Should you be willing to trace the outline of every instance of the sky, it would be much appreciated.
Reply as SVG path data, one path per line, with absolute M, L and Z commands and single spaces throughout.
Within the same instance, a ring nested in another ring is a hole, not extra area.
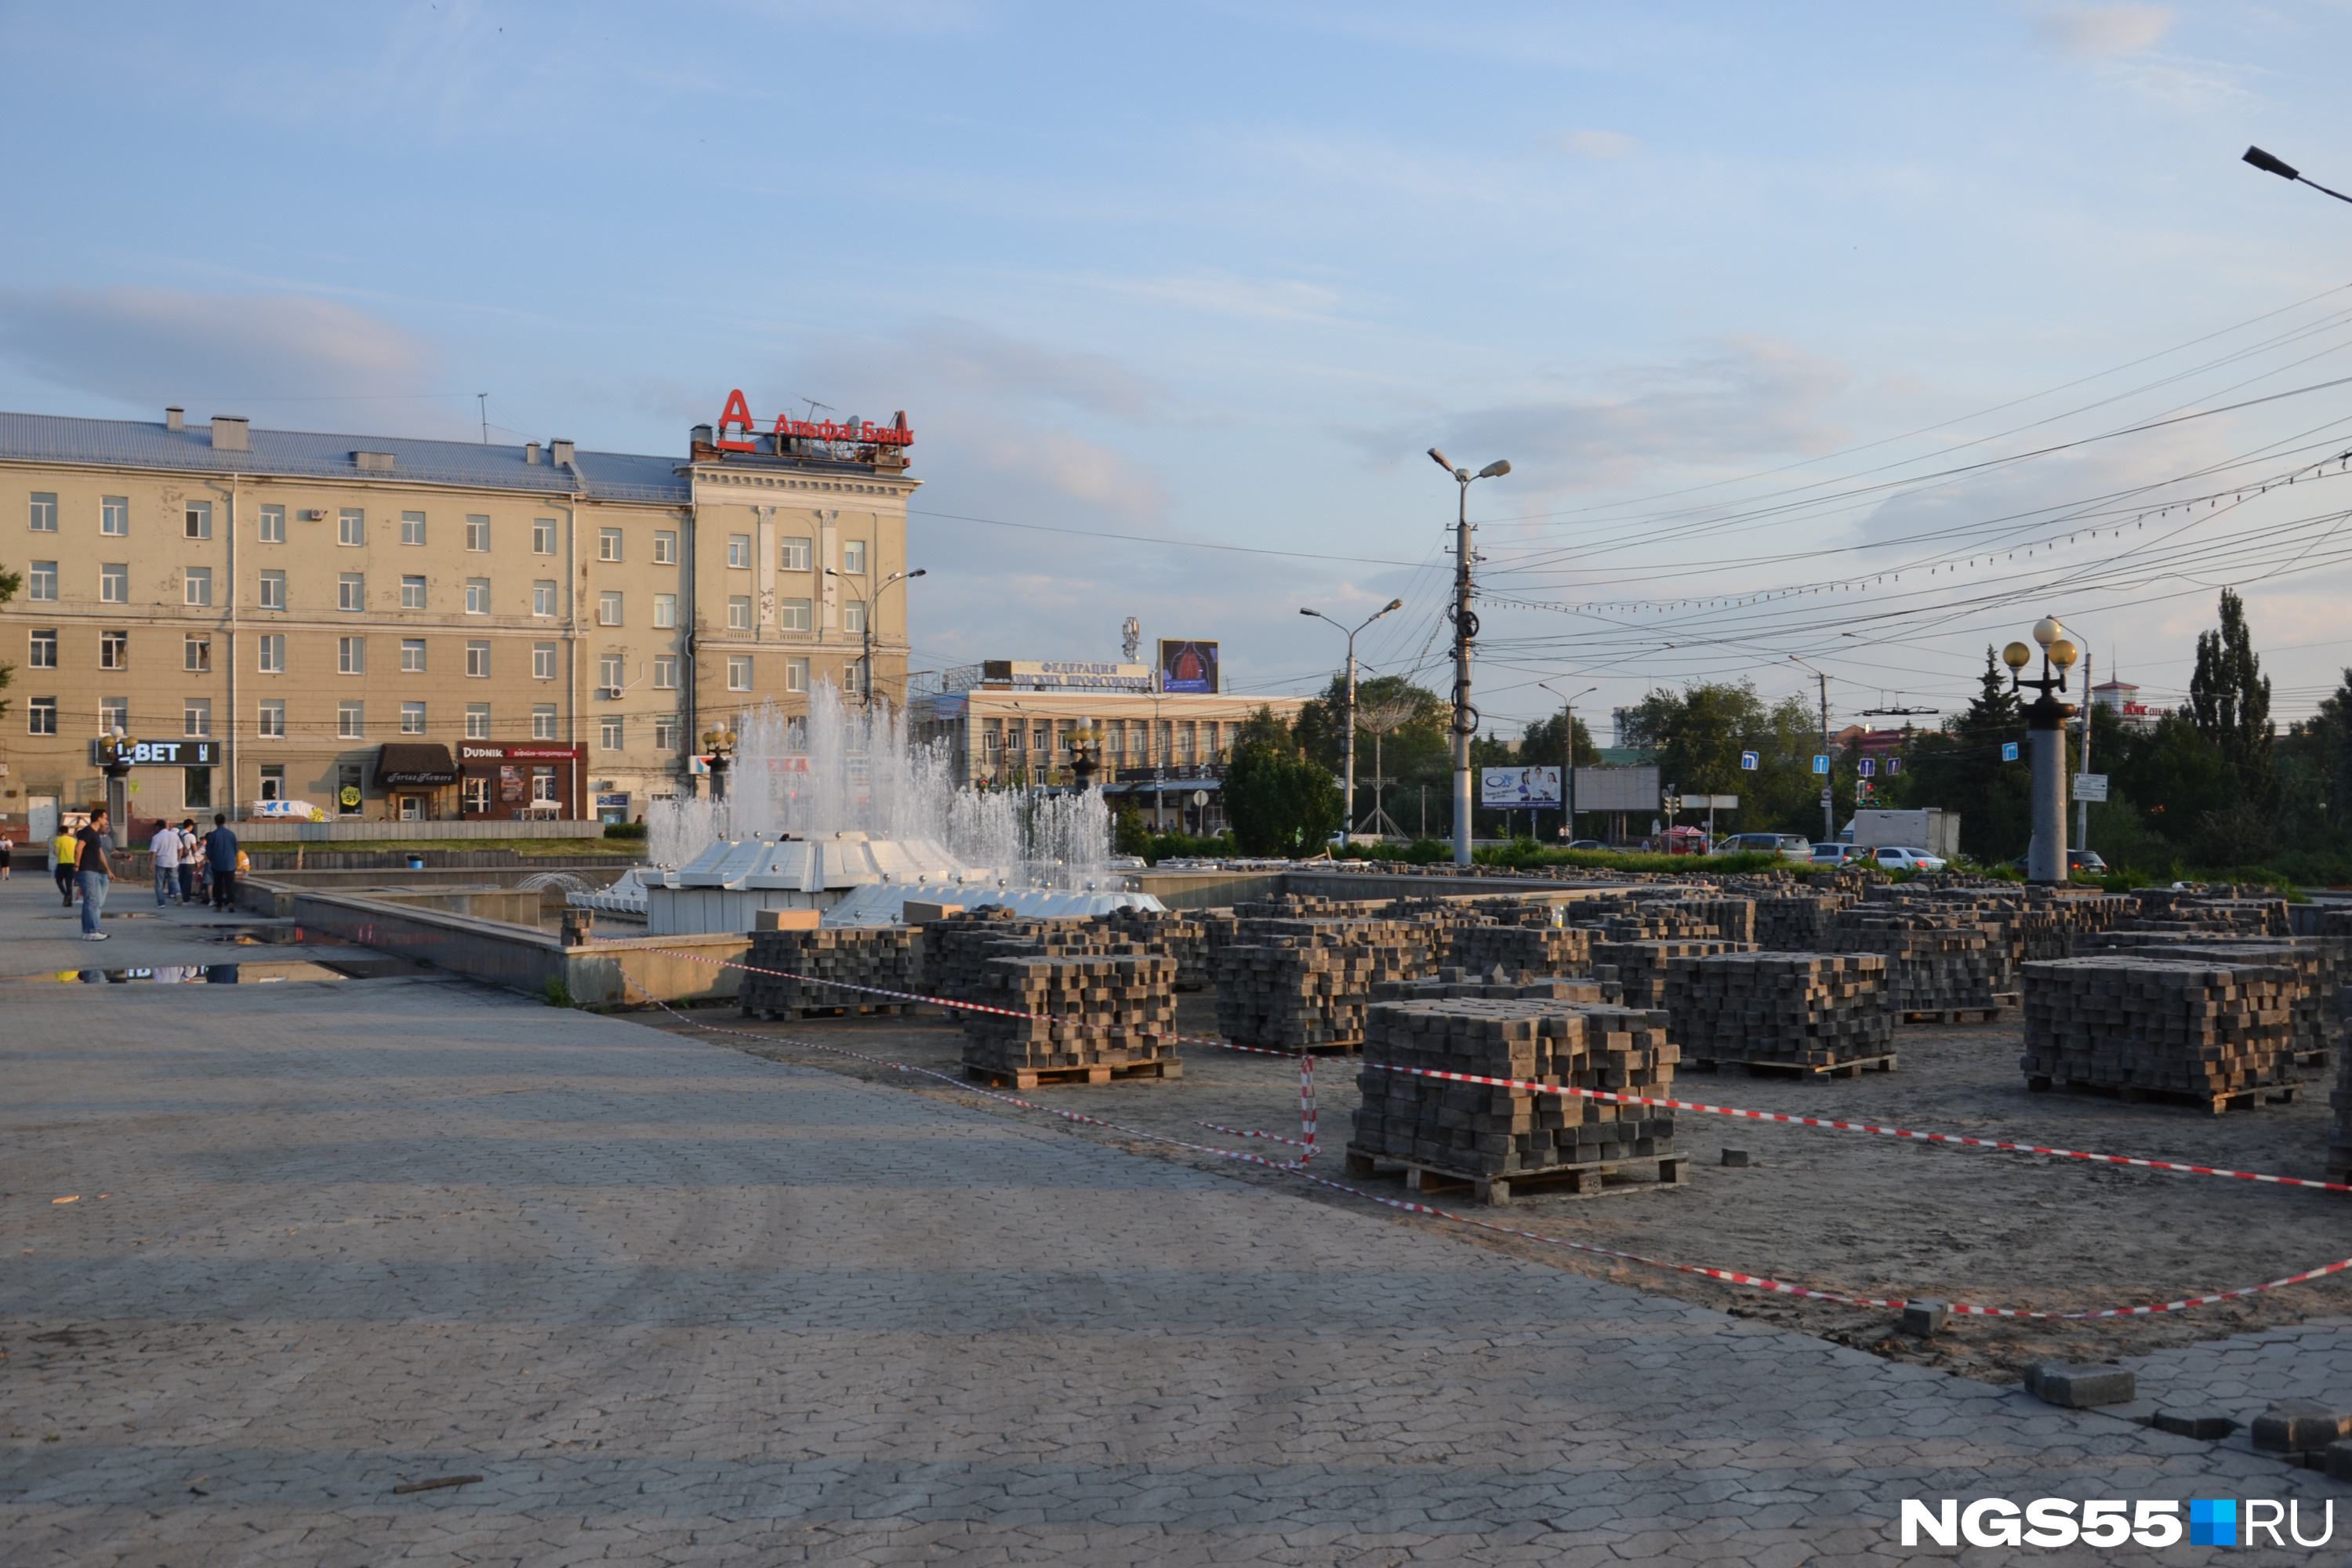
M 1344 653 L 1334 626 L 1406 601 L 1357 639 L 1365 668 L 1445 689 L 1454 482 L 1423 453 L 1514 469 L 1473 486 L 1481 626 L 1475 701 L 1505 735 L 1572 695 L 1591 721 L 1658 686 L 1745 678 L 1769 698 L 1828 693 L 1837 723 L 1874 708 L 1962 706 L 1985 658 L 2046 612 L 2155 701 L 2177 700 L 2222 585 L 2242 593 L 2282 717 L 2307 714 L 2352 663 L 2349 533 L 2352 378 L 2352 207 L 2239 162 L 2250 142 L 2352 191 L 2352 104 L 2330 79 L 2352 42 L 2352 5 L 2029 5 L 1960 7 L 1268 5 L 535 5 L 444 3 L 361 7 L 0 6 L 9 244 L 0 247 L 0 408 L 126 418 L 241 412 L 262 426 L 460 438 L 493 437 L 675 454 L 738 386 L 761 418 L 810 405 L 914 426 L 913 668 L 1011 658 L 1114 658 L 1129 615 L 1147 635 L 1221 639 L 1229 689 L 1318 689 Z

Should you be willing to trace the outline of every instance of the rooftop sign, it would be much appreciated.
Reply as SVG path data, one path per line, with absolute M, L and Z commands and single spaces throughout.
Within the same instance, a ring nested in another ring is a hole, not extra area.
M 1115 690 L 1150 691 L 1152 673 L 1149 666 L 1109 662 L 992 660 L 983 662 L 982 679 L 988 684 L 1008 683 L 1029 689 Z
M 855 417 L 845 422 L 795 420 L 780 415 L 767 433 L 774 436 L 834 443 L 902 447 L 910 446 L 913 438 L 903 411 L 898 412 L 891 426 L 874 425 Z M 743 393 L 738 388 L 730 393 L 717 427 L 714 446 L 722 450 L 751 452 L 758 449 L 751 437 L 759 432 Z

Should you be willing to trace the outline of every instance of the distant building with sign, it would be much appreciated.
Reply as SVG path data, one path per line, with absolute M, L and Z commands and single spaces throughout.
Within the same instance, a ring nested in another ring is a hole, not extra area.
M 2124 726 L 2141 731 L 2152 730 L 2166 710 L 2139 701 L 2139 686 L 2118 679 L 2112 679 L 2093 688 L 2091 694 L 2093 701 L 2107 709 Z

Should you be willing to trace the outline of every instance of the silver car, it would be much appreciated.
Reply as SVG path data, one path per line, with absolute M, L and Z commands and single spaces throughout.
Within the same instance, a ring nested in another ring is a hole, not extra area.
M 1870 852 L 1874 862 L 1886 870 L 1939 871 L 1947 868 L 1948 861 L 1920 849 L 1892 847 L 1880 847 Z

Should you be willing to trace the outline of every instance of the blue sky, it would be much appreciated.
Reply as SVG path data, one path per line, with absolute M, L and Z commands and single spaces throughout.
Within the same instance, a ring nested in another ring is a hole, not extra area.
M 1109 658 L 1129 614 L 1156 635 L 1222 637 L 1229 680 L 1265 691 L 1319 686 L 1339 645 L 1300 605 L 1347 616 L 1407 598 L 1360 646 L 1385 670 L 1437 658 L 1453 487 L 1421 451 L 1517 466 L 1474 492 L 1490 589 L 1480 706 L 1506 731 L 1550 702 L 1534 680 L 1599 689 L 1595 708 L 1689 678 L 1749 675 L 1770 695 L 1811 689 L 1793 653 L 1830 670 L 1833 707 L 1957 704 L 1983 658 L 2049 607 L 2158 694 L 2179 689 L 2221 583 L 2241 583 L 2288 714 L 2307 711 L 2352 657 L 2330 509 L 2352 478 L 2214 508 L 2216 489 L 2284 478 L 2352 426 L 2351 353 L 2352 208 L 2239 163 L 2249 142 L 2352 186 L 2352 114 L 2327 73 L 2352 43 L 2344 5 L 1639 6 L 1047 6 L 921 0 L 891 5 L 5 8 L 11 244 L 0 252 L 0 407 L 148 418 L 168 402 L 289 427 L 468 437 L 485 390 L 495 435 L 670 452 L 740 384 L 763 416 L 803 399 L 916 426 L 917 668 L 990 657 Z M 2200 531 L 2106 569 L 2147 532 L 2136 513 L 2196 495 Z

